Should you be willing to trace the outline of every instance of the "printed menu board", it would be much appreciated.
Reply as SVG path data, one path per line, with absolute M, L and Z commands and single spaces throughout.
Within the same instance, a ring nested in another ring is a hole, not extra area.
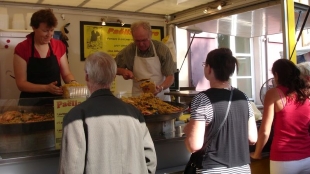
M 81 61 L 84 61 L 91 54 L 98 51 L 102 51 L 109 54 L 113 57 L 115 57 L 119 51 L 120 51 L 128 45 L 133 42 L 131 32 L 130 25 L 126 24 L 122 26 L 117 24 L 111 24 L 101 25 L 101 23 L 96 22 L 92 22 L 80 21 L 80 41 Z M 152 26 L 152 34 L 151 39 L 161 41 L 163 38 L 163 31 L 164 27 L 158 26 Z
M 114 58 L 117 54 L 119 52 L 128 45 L 133 42 L 130 26 L 129 24 L 122 25 L 118 24 L 111 24 L 101 25 L 101 22 L 94 22 L 80 21 L 80 56 L 81 54 L 80 60 L 85 61 L 88 56 L 93 53 L 98 51 L 102 51 L 108 53 Z M 152 34 L 151 39 L 161 41 L 163 38 L 164 31 L 164 27 L 158 26 L 152 26 Z M 111 91 L 115 93 L 116 85 L 115 80 L 111 85 Z
M 70 99 L 54 100 L 54 108 L 55 132 L 55 149 L 59 149 L 61 148 L 62 134 L 63 119 L 66 114 L 74 107 L 83 102 L 87 99 L 85 98 L 73 98 L 75 99 Z

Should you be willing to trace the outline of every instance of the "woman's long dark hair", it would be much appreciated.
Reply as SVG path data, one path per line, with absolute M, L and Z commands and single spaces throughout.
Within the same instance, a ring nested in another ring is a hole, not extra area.
M 289 96 L 295 93 L 297 94 L 296 101 L 300 103 L 304 103 L 306 99 L 308 99 L 310 95 L 310 82 L 301 77 L 301 73 L 300 71 L 294 63 L 287 59 L 279 59 L 273 63 L 272 72 L 275 76 L 275 72 L 277 74 L 278 78 L 278 84 L 288 88 L 288 91 L 286 92 L 286 96 Z

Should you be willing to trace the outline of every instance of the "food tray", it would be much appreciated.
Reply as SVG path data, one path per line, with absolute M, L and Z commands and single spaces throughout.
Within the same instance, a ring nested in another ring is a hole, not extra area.
M 169 102 L 165 101 L 167 103 L 174 106 L 180 107 L 182 108 L 181 111 L 175 113 L 165 114 L 148 115 L 145 115 L 144 117 L 146 122 L 162 122 L 171 120 L 177 118 L 182 115 L 183 112 L 188 109 L 188 106 L 184 104 L 180 103 L 173 102 Z

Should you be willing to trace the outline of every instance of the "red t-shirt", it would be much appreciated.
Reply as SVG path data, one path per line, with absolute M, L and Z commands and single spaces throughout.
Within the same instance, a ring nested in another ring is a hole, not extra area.
M 308 98 L 303 105 L 296 104 L 292 98 L 286 97 L 286 103 L 283 109 L 275 114 L 274 121 L 274 136 L 272 142 L 270 154 L 270 160 L 279 161 L 285 161 L 300 160 L 305 158 L 310 157 L 310 137 L 309 133 L 310 115 L 310 103 Z M 281 90 L 284 94 L 288 90 L 284 87 L 278 86 L 278 90 Z
M 30 57 L 32 52 L 32 35 L 33 33 L 30 34 L 26 36 L 27 39 L 21 42 L 15 47 L 14 54 L 16 54 L 18 55 L 28 63 Z M 54 39 L 53 38 L 50 40 L 50 44 L 52 48 L 54 54 L 57 58 L 58 63 L 60 66 L 60 59 L 66 52 L 66 46 L 60 40 Z M 40 56 L 37 50 L 35 48 L 34 50 L 34 56 L 39 58 Z M 50 55 L 50 50 L 49 50 L 46 56 L 44 57 L 49 57 Z

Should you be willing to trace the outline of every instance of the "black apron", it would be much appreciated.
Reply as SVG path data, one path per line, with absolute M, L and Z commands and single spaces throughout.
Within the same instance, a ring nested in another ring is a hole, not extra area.
M 33 36 L 32 45 L 31 56 L 29 59 L 27 66 L 27 81 L 36 84 L 49 84 L 55 81 L 57 81 L 57 86 L 61 86 L 60 72 L 60 68 L 58 63 L 57 58 L 54 54 L 52 49 L 50 43 L 48 44 L 50 52 L 50 56 L 45 58 L 38 58 L 34 57 L 34 48 L 35 50 L 34 41 L 34 34 Z M 55 95 L 48 92 L 31 93 L 29 92 L 21 92 L 20 97 L 21 98 L 33 98 L 31 99 L 20 100 L 20 105 L 40 105 L 53 104 L 53 100 L 55 97 L 59 97 L 59 95 Z M 48 97 L 50 99 L 42 99 L 42 97 L 44 98 Z M 39 98 L 37 99 L 32 99 L 34 98 Z

